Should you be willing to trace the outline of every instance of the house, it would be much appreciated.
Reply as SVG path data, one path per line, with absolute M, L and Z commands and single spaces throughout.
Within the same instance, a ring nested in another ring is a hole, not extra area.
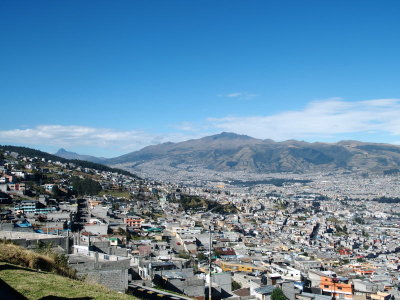
M 204 279 L 195 276 L 192 267 L 187 269 L 167 270 L 155 275 L 154 282 L 158 285 L 174 292 L 181 293 L 185 294 L 191 297 L 195 297 L 197 298 L 204 299 L 204 284 L 205 286 Z
M 300 271 L 294 268 L 288 266 L 273 264 L 272 263 L 271 267 L 276 273 L 280 274 L 280 275 L 283 279 L 296 281 L 300 281 L 302 280 L 302 276 Z
M 349 283 L 348 279 L 344 277 L 339 277 L 335 275 L 337 274 L 328 275 L 328 274 L 324 276 L 321 276 L 320 288 L 322 292 L 322 294 L 326 295 L 330 295 L 336 298 L 347 299 L 352 299 L 353 297 L 353 284 Z
M 118 246 L 121 242 L 119 238 L 115 237 L 111 237 L 110 239 L 109 237 L 110 245 L 111 246 Z
M 42 186 L 46 189 L 44 190 L 51 192 L 53 188 L 54 184 L 45 184 Z
M 77 270 L 79 276 L 86 276 L 87 280 L 103 285 L 111 289 L 121 292 L 125 292 L 128 287 L 128 271 L 130 268 L 130 258 L 113 255 L 92 251 L 91 252 L 88 246 L 82 246 L 74 245 L 74 254 L 70 255 L 68 260 L 69 266 Z
M 11 171 L 11 174 L 15 175 L 17 177 L 21 178 L 25 178 L 25 173 L 23 171 L 15 170 L 16 171 Z
M 14 208 L 16 212 L 17 211 L 22 211 L 23 213 L 36 212 L 36 210 L 37 202 L 33 200 L 23 200 L 18 204 L 16 204 Z
M 307 270 L 320 270 L 322 265 L 320 261 L 310 260 L 295 260 L 294 263 L 294 265 L 302 270 L 306 271 Z
M 225 271 L 232 272 L 245 272 L 249 273 L 259 271 L 265 271 L 265 269 L 263 268 L 254 266 L 250 264 L 246 264 L 237 262 L 232 262 L 220 261 L 220 266 L 222 270 L 222 271 L 227 272 Z
M 296 295 L 296 299 L 301 300 L 332 300 L 332 298 L 333 297 L 324 295 L 309 293 L 303 292 L 303 293 Z
M 9 183 L 8 185 L 8 189 L 13 192 L 18 192 L 23 193 L 25 191 L 26 187 L 25 188 L 25 183 Z
M 17 213 L 19 211 L 25 213 L 23 214 L 30 213 L 43 213 L 47 214 L 47 213 L 56 211 L 58 209 L 54 206 L 45 206 L 39 202 L 34 200 L 21 200 L 21 202 L 16 204 L 14 208 Z
M 136 228 L 136 229 L 140 229 L 141 227 L 141 225 L 144 220 L 141 218 L 137 216 L 128 216 L 124 218 L 124 224 L 126 224 L 128 228 L 129 227 Z
M 269 300 L 271 299 L 271 295 L 273 291 L 276 287 L 272 285 L 266 285 L 268 286 L 264 286 L 254 289 L 254 290 L 252 294 L 254 296 L 258 299 L 261 300 Z

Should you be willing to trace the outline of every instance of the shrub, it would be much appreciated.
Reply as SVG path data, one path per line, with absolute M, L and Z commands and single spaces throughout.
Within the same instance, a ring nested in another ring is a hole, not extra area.
M 16 245 L 12 244 L 7 241 L 0 241 L 0 261 L 2 261 L 21 266 L 42 271 L 51 272 L 60 275 L 75 279 L 77 278 L 76 271 L 68 266 L 67 257 L 64 255 L 57 254 L 49 251 L 43 252 L 43 254 L 28 250 Z
M 286 298 L 283 292 L 280 288 L 275 288 L 272 292 L 271 296 L 271 300 L 286 300 Z

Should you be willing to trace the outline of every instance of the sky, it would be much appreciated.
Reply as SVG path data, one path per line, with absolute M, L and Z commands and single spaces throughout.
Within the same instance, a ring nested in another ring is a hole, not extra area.
M 257 1 L 216 0 L 76 1 L 40 0 L 36 1 L 0 0 L 0 144 L 22 145 L 50 152 L 62 147 L 83 154 L 113 157 L 143 148 L 148 145 L 170 141 L 177 142 L 227 131 L 259 138 L 280 141 L 291 139 L 328 142 L 353 139 L 369 142 L 400 144 L 400 1 L 297 0 Z

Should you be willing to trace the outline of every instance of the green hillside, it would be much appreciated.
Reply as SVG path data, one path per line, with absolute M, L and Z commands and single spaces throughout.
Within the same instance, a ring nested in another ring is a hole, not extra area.
M 71 159 L 67 159 L 35 149 L 25 147 L 5 145 L 0 145 L 0 150 L 7 151 L 15 152 L 21 155 L 30 157 L 34 157 L 43 158 L 47 160 L 58 161 L 65 163 L 72 163 L 80 167 L 85 168 L 89 168 L 94 169 L 100 171 L 113 172 L 129 176 L 140 179 L 138 176 L 127 171 L 121 169 L 109 167 L 102 164 L 81 160 Z
M 86 282 L 70 278 L 77 278 L 74 270 L 69 268 L 64 256 L 53 252 L 47 248 L 41 249 L 40 253 L 29 250 L 13 244 L 5 240 L 0 240 L 0 299 L 55 299 L 56 296 L 60 299 L 68 298 L 81 299 L 102 299 L 131 300 L 137 298 L 112 291 L 98 284 L 90 284 Z
M 51 273 L 41 272 L 4 262 L 0 262 L 0 289 L 2 294 L 8 299 L 39 299 L 50 296 L 57 297 L 73 298 L 102 299 L 107 300 L 111 299 L 120 300 L 132 300 L 137 298 L 127 295 L 118 293 L 107 289 L 101 286 L 71 279 Z

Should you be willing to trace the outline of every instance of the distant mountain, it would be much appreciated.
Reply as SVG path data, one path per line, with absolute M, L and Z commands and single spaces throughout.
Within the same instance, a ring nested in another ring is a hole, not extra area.
M 278 142 L 253 138 L 249 136 L 223 132 L 223 133 L 202 138 L 176 143 L 170 142 L 146 147 L 140 150 L 105 161 L 109 165 L 115 165 L 131 170 L 147 164 L 158 168 L 171 167 L 184 169 L 189 166 L 193 168 L 199 167 L 219 171 L 244 171 L 261 173 L 276 172 L 298 172 L 303 173 L 315 171 L 330 171 L 341 169 L 355 172 L 392 173 L 400 172 L 400 146 L 385 144 L 366 143 L 355 141 L 343 141 L 336 143 L 311 143 L 293 140 Z
M 107 159 L 106 158 L 96 157 L 88 155 L 83 155 L 73 152 L 68 151 L 63 148 L 60 148 L 54 155 L 67 159 L 71 159 L 82 160 L 88 161 L 96 163 L 103 163 L 107 161 Z

